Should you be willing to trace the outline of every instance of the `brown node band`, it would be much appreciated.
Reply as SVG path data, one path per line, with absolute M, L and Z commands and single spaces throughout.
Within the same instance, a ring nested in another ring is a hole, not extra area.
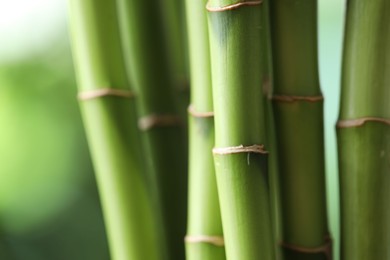
M 197 118 L 207 118 L 214 117 L 214 112 L 199 112 L 195 110 L 193 105 L 192 104 L 190 105 L 189 106 L 187 110 L 190 115 Z
M 134 97 L 134 93 L 132 91 L 123 89 L 107 88 L 100 88 L 102 89 L 97 89 L 93 90 L 83 91 L 78 94 L 78 99 L 82 101 L 93 99 L 101 97 L 110 96 L 121 97 L 126 98 L 130 98 Z
M 215 246 L 222 247 L 225 245 L 224 238 L 221 236 L 217 236 L 199 235 L 186 235 L 184 241 L 187 243 L 206 243 L 211 244 Z
M 290 244 L 283 242 L 281 244 L 282 247 L 287 250 L 290 250 L 297 253 L 306 254 L 321 254 L 325 255 L 327 260 L 332 260 L 333 256 L 332 255 L 332 241 L 330 237 L 327 237 L 324 244 L 320 246 L 316 247 L 304 247 Z
M 182 120 L 179 116 L 166 114 L 161 114 L 159 115 L 153 114 L 151 115 L 145 116 L 140 118 L 138 122 L 138 125 L 141 130 L 146 131 L 153 128 L 158 127 L 163 127 L 180 126 L 183 124 Z
M 269 99 L 273 98 L 272 97 L 272 82 L 270 77 L 264 77 L 262 87 L 263 85 L 263 92 L 265 96 Z
M 366 123 L 369 122 L 373 122 L 382 123 L 388 125 L 390 125 L 390 119 L 375 117 L 363 117 L 361 118 L 355 119 L 339 120 L 337 123 L 337 127 L 340 128 L 347 128 L 358 127 L 362 126 Z
M 268 154 L 268 150 L 267 152 L 264 148 L 264 145 L 260 145 L 254 144 L 256 145 L 246 146 L 243 145 L 230 147 L 214 148 L 213 150 L 213 154 L 222 155 L 232 154 L 241 153 L 251 153 Z
M 270 98 L 274 101 L 285 102 L 297 102 L 301 101 L 308 102 L 321 102 L 325 99 L 324 98 L 322 95 L 314 96 L 303 96 L 285 95 L 275 95 Z
M 240 2 L 233 4 L 225 6 L 216 6 L 214 7 L 209 5 L 209 2 L 206 6 L 207 11 L 212 12 L 220 12 L 224 11 L 233 10 L 243 6 L 251 6 L 258 5 L 262 4 L 263 0 L 256 0 L 252 1 L 248 1 Z

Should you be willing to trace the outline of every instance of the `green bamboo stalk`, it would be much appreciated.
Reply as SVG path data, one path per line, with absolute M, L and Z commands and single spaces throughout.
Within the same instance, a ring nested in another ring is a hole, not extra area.
M 220 200 L 227 259 L 233 260 L 237 259 L 244 260 L 262 259 L 269 260 L 274 259 L 274 253 L 270 213 L 267 156 L 262 145 L 265 141 L 265 111 L 261 87 L 262 83 L 261 30 L 262 21 L 261 12 L 261 1 L 248 1 L 210 0 L 207 6 L 209 13 L 209 30 L 211 49 L 213 95 L 215 118 L 216 147 L 214 151 L 218 189 Z
M 164 25 L 159 1 L 144 1 L 118 0 L 119 18 L 123 43 L 124 55 L 128 70 L 137 93 L 138 109 L 142 129 L 143 122 L 150 121 L 150 127 L 144 127 L 143 135 L 146 145 L 147 158 L 150 164 L 150 168 L 157 181 L 160 202 L 162 206 L 165 232 L 167 237 L 169 259 L 184 259 L 184 240 L 186 225 L 187 185 L 187 159 L 184 122 L 179 120 L 179 114 L 174 93 L 175 79 L 169 59 L 164 32 Z
M 304 1 L 292 0 L 276 0 L 271 2 L 271 18 L 273 49 L 274 84 L 273 99 L 279 158 L 281 203 L 283 239 L 282 244 L 285 259 L 323 259 L 331 257 L 331 249 L 327 221 L 325 178 L 324 143 L 323 116 L 323 101 L 319 83 L 317 45 L 317 1 L 309 0 Z
M 183 114 L 183 118 L 187 118 L 187 109 L 190 98 L 190 88 L 188 50 L 187 45 L 188 47 L 186 28 L 185 5 L 185 0 L 160 0 L 164 21 L 164 31 L 167 36 L 168 48 L 171 63 L 173 67 L 174 81 L 175 86 L 174 87 L 177 93 L 178 97 L 180 113 Z
M 263 65 L 263 89 L 266 107 L 267 137 L 266 144 L 270 151 L 269 158 L 269 171 L 270 195 L 272 211 L 272 221 L 274 233 L 275 259 L 282 259 L 282 251 L 278 243 L 282 240 L 281 219 L 280 197 L 279 180 L 279 175 L 278 152 L 276 136 L 275 121 L 272 104 L 273 75 L 272 56 L 271 27 L 270 23 L 269 0 L 263 0 L 263 20 L 264 18 L 263 27 L 262 46 L 264 55 L 262 55 Z
M 151 182 L 145 174 L 140 148 L 139 135 L 136 125 L 136 114 L 134 101 L 125 95 L 130 94 L 121 51 L 115 1 L 77 0 L 69 0 L 69 11 L 72 47 L 78 82 L 79 91 L 81 91 L 81 108 L 96 175 L 104 213 L 112 259 L 118 260 L 139 259 L 165 259 L 164 242 L 160 231 L 156 199 L 152 197 Z
M 168 36 L 169 51 L 174 69 L 175 73 L 175 79 L 179 90 L 188 87 L 188 56 L 186 36 L 186 28 L 185 5 L 185 1 L 181 0 L 160 0 L 162 3 L 163 15 L 165 23 L 165 31 Z
M 390 42 L 390 2 L 385 0 L 371 1 L 363 1 L 349 0 L 347 8 L 343 63 L 342 86 L 339 120 L 337 131 L 338 139 L 341 207 L 341 259 L 352 259 L 357 260 L 368 259 L 377 260 L 390 258 L 389 246 L 390 242 L 390 209 L 388 205 L 390 194 L 390 103 L 390 54 L 389 50 Z
M 211 151 L 214 145 L 214 122 L 212 114 L 213 109 L 212 94 L 210 52 L 207 22 L 207 15 L 205 7 L 206 1 L 202 0 L 187 0 L 186 5 L 187 20 L 189 41 L 191 78 L 191 102 L 189 123 L 190 135 L 190 152 L 189 156 L 190 160 L 189 175 L 189 197 L 186 254 L 188 260 L 213 260 L 226 259 L 224 247 L 221 241 L 223 242 L 223 234 L 213 157 Z

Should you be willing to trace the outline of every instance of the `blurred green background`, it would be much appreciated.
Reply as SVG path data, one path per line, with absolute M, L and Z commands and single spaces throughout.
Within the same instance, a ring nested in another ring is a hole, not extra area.
M 77 259 L 90 260 L 109 259 L 108 251 L 100 205 L 76 98 L 76 89 L 69 44 L 66 16 L 66 0 L 0 0 L 0 259 L 21 260 L 46 260 Z M 331 231 L 335 240 L 335 249 L 338 250 L 338 192 L 336 144 L 334 127 L 338 111 L 343 24 L 345 0 L 319 0 L 319 36 L 321 83 L 326 100 L 325 104 L 328 189 L 328 197 Z
M 0 0 L 0 259 L 11 260 L 66 260 L 109 259 L 108 251 L 100 205 L 76 98 L 76 88 L 68 38 L 66 28 L 66 2 L 59 0 L 15 0 L 11 1 Z

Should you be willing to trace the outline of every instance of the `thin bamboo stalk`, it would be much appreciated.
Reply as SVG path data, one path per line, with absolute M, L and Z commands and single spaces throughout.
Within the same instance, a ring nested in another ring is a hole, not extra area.
M 341 208 L 341 259 L 370 259 L 377 260 L 390 258 L 390 209 L 388 205 L 390 178 L 390 87 L 390 54 L 389 50 L 390 40 L 390 2 L 385 0 L 371 1 L 363 1 L 349 0 L 347 8 L 343 63 L 342 86 L 339 120 L 337 129 L 339 160 Z
M 188 54 L 186 36 L 186 28 L 185 5 L 185 1 L 181 0 L 159 0 L 163 3 L 162 5 L 163 15 L 165 22 L 165 31 L 168 36 L 169 51 L 174 69 L 175 78 L 177 82 L 179 89 L 184 90 L 183 88 L 188 88 L 188 83 L 189 77 L 188 72 Z
M 206 1 L 202 0 L 197 1 L 191 0 L 187 0 L 186 5 L 190 55 L 191 85 L 191 100 L 192 104 L 189 108 L 190 149 L 189 186 L 189 198 L 186 252 L 188 260 L 213 260 L 226 259 L 223 241 L 223 234 L 213 157 L 211 151 L 214 145 L 214 127 L 212 94 L 210 53 L 206 11 L 205 6 Z
M 146 145 L 147 158 L 150 164 L 150 168 L 157 181 L 160 202 L 162 206 L 165 232 L 167 235 L 166 240 L 168 244 L 169 259 L 184 259 L 184 240 L 186 225 L 187 185 L 187 159 L 184 121 L 180 119 L 174 91 L 174 76 L 168 54 L 164 32 L 164 25 L 159 1 L 144 1 L 118 0 L 119 18 L 123 43 L 124 55 L 130 77 L 137 92 L 138 110 L 140 117 L 140 125 Z
M 160 230 L 161 222 L 158 218 L 157 204 L 153 195 L 151 182 L 145 174 L 141 153 L 138 130 L 136 126 L 136 116 L 135 105 L 130 92 L 121 50 L 115 2 L 111 1 L 80 0 L 69 0 L 69 11 L 72 47 L 80 94 L 80 104 L 88 140 L 96 174 L 108 235 L 112 258 L 116 260 L 129 259 L 165 259 L 164 244 Z
M 271 2 L 271 22 L 272 30 L 274 79 L 273 99 L 279 158 L 281 203 L 283 239 L 282 244 L 285 259 L 323 259 L 331 257 L 331 247 L 329 239 L 327 220 L 325 180 L 324 144 L 323 121 L 323 100 L 319 84 L 317 46 L 317 1 L 308 0 L 304 1 L 297 1 L 276 0 Z
M 164 32 L 167 36 L 169 59 L 173 67 L 174 83 L 174 89 L 176 90 L 178 98 L 180 112 L 183 117 L 187 119 L 187 109 L 190 98 L 190 88 L 188 50 L 187 45 L 188 47 L 186 28 L 185 5 L 185 0 L 159 0 L 162 5 L 161 6 L 164 23 Z
M 209 13 L 209 30 L 211 50 L 213 93 L 215 120 L 216 147 L 214 151 L 218 189 L 220 200 L 227 258 L 244 260 L 263 259 L 274 259 L 272 231 L 270 213 L 267 156 L 262 145 L 265 141 L 265 111 L 261 87 L 262 83 L 261 32 L 262 19 L 261 14 L 261 1 L 246 1 L 210 0 L 207 5 Z
M 270 152 L 269 157 L 269 172 L 270 194 L 272 213 L 272 221 L 274 233 L 275 259 L 282 259 L 282 251 L 278 243 L 282 241 L 281 218 L 280 198 L 279 179 L 279 175 L 278 152 L 276 136 L 275 121 L 272 104 L 273 77 L 272 54 L 271 29 L 270 24 L 269 0 L 263 0 L 263 20 L 264 18 L 263 27 L 262 46 L 264 55 L 262 55 L 263 65 L 262 67 L 263 71 L 263 89 L 266 107 L 267 137 L 266 144 L 269 148 Z

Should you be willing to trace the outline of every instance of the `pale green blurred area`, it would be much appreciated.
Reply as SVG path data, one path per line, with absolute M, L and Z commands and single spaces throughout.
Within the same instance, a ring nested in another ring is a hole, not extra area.
M 66 25 L 66 1 L 40 0 L 35 1 L 23 0 L 8 1 L 0 0 L 0 259 L 5 260 L 98 259 L 109 259 L 102 215 L 94 178 L 76 98 L 76 88 Z
M 66 0 L 0 0 L 0 260 L 50 260 L 55 259 L 90 260 L 109 259 L 102 217 L 93 174 L 76 98 L 76 90 L 66 25 Z M 319 32 L 321 83 L 325 98 L 325 118 L 328 194 L 330 224 L 336 252 L 338 251 L 339 222 L 337 161 L 335 131 L 334 126 L 338 115 L 343 24 L 345 4 L 345 0 L 319 0 Z
M 333 239 L 334 259 L 339 259 L 339 210 L 339 192 L 338 175 L 337 154 L 336 139 L 335 124 L 337 120 L 339 107 L 342 47 L 344 27 L 344 20 L 346 0 L 319 0 L 319 43 L 320 73 L 321 85 L 325 99 L 325 127 L 327 182 L 329 217 L 330 231 Z

